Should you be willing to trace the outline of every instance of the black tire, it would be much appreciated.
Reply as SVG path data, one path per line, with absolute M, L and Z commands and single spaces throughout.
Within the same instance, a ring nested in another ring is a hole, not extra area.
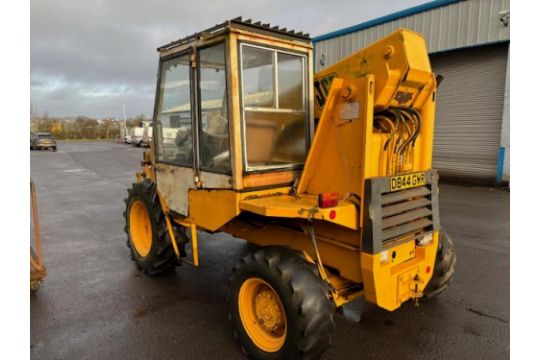
M 251 242 L 246 241 L 245 247 L 246 253 L 245 251 L 246 255 L 248 252 L 254 252 L 260 249 L 261 247 L 261 246 Z
M 262 247 L 255 251 L 248 253 L 235 267 L 229 281 L 230 285 L 227 300 L 229 304 L 229 319 L 232 323 L 234 337 L 239 342 L 243 352 L 254 359 L 319 359 L 331 344 L 331 334 L 335 326 L 333 318 L 335 306 L 330 297 L 330 286 L 320 278 L 316 266 L 306 261 L 300 252 L 280 247 Z M 246 331 L 240 318 L 238 301 L 239 293 L 243 283 L 249 278 L 259 278 L 271 285 L 281 300 L 286 317 L 286 334 L 284 344 L 275 352 L 267 352 L 257 346 L 252 340 Z
M 52 148 L 53 152 L 56 152 L 57 151 L 57 147 L 56 146 Z
M 164 215 L 157 195 L 155 183 L 149 179 L 145 179 L 144 181 L 133 184 L 131 189 L 128 189 L 128 197 L 125 201 L 126 205 L 126 209 L 123 214 L 126 221 L 126 225 L 124 229 L 127 235 L 127 246 L 130 248 L 132 260 L 134 260 L 140 270 L 150 275 L 155 275 L 167 272 L 171 272 L 178 264 L 174 250 L 168 231 Z M 141 256 L 137 251 L 132 241 L 130 231 L 130 213 L 131 207 L 136 200 L 140 200 L 145 206 L 149 214 L 152 231 L 152 240 L 149 252 L 145 256 Z M 176 232 L 174 236 L 178 238 Z
M 451 283 L 454 277 L 456 260 L 456 255 L 454 245 L 451 239 L 445 232 L 441 231 L 439 237 L 439 243 L 432 277 L 423 292 L 423 299 L 429 299 L 434 297 L 445 291 Z

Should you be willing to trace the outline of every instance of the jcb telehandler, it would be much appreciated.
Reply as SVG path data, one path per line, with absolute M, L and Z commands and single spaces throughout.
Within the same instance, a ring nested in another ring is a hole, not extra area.
M 253 244 L 232 271 L 228 299 L 234 335 L 247 355 L 259 359 L 319 358 L 328 347 L 334 324 L 334 310 L 359 297 L 393 312 L 405 301 L 430 297 L 446 290 L 454 273 L 455 255 L 451 241 L 440 230 L 438 199 L 438 174 L 432 167 L 436 85 L 423 36 L 406 29 L 399 30 L 317 74 L 313 74 L 313 48 L 309 35 L 237 18 L 158 48 L 160 60 L 153 126 L 153 148 L 144 153 L 142 168 L 126 199 L 126 230 L 133 260 L 142 271 L 151 275 L 169 271 L 183 262 L 199 266 L 197 231 L 226 232 Z

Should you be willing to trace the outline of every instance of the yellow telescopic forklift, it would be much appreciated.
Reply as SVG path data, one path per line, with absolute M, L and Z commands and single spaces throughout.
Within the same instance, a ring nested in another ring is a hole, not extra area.
M 126 199 L 126 231 L 133 260 L 142 271 L 151 275 L 170 271 L 183 262 L 199 267 L 197 231 L 225 232 L 253 244 L 232 271 L 228 299 L 233 332 L 244 352 L 256 359 L 319 358 L 329 346 L 335 310 L 359 297 L 389 311 L 397 310 L 403 302 L 435 296 L 447 288 L 452 279 L 456 257 L 452 242 L 440 230 L 438 199 L 438 174 L 432 167 L 436 82 L 422 35 L 403 28 L 314 75 L 313 71 L 313 48 L 309 35 L 237 18 L 158 48 L 160 61 L 153 122 L 154 136 L 151 150 L 144 153 L 141 170 Z

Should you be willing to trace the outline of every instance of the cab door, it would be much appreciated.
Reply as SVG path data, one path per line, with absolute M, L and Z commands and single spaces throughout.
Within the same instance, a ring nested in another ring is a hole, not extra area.
M 188 215 L 188 193 L 190 189 L 195 189 L 197 170 L 195 145 L 196 129 L 196 111 L 194 106 L 195 100 L 193 95 L 195 74 L 192 64 L 192 51 L 190 50 L 160 60 L 159 78 L 154 118 L 156 162 L 156 178 L 159 190 L 167 202 L 170 209 L 181 215 Z
M 156 177 L 159 190 L 166 200 L 170 209 L 181 215 L 189 216 L 189 191 L 195 189 L 225 189 L 232 188 L 230 155 L 229 90 L 227 84 L 226 41 L 222 41 L 187 51 L 162 60 L 160 64 L 160 78 L 155 112 L 156 146 Z
M 198 187 L 209 189 L 223 189 L 232 188 L 230 145 L 229 98 L 227 56 L 226 40 L 222 40 L 217 42 L 203 46 L 197 49 L 196 59 L 197 111 L 197 137 L 196 142 L 198 153 L 196 167 L 198 171 L 199 179 Z

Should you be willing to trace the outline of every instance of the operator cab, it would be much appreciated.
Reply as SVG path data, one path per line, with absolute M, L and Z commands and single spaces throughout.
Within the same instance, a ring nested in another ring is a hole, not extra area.
M 182 215 L 188 215 L 188 194 L 190 189 L 227 189 L 242 190 L 291 185 L 299 175 L 309 149 L 313 127 L 312 80 L 312 47 L 309 35 L 237 18 L 158 48 L 160 59 L 154 118 L 156 177 L 159 187 L 169 201 L 170 209 Z

